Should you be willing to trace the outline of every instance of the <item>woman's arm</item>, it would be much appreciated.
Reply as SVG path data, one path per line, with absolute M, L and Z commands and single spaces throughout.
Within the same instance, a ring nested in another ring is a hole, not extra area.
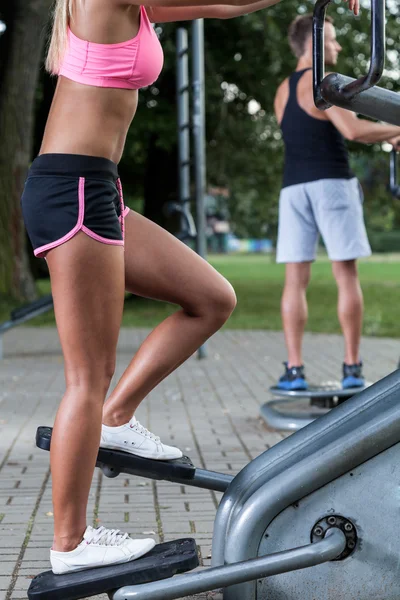
M 244 6 L 225 5 L 220 3 L 212 6 L 205 5 L 201 6 L 172 6 L 168 7 L 164 6 L 156 6 L 146 7 L 147 13 L 151 22 L 156 23 L 174 22 L 179 21 L 193 20 L 203 18 L 229 19 L 258 11 L 278 3 L 281 0 L 260 0 L 257 2 L 252 1 L 252 3 Z
M 258 11 L 278 3 L 281 0 L 259 0 L 255 2 L 252 0 L 151 0 L 152 5 L 146 7 L 149 18 L 153 23 L 158 23 L 191 20 L 202 18 L 208 18 L 229 19 Z M 349 9 L 358 15 L 360 0 L 343 0 L 349 4 Z M 143 0 L 113 0 L 116 4 L 123 5 L 141 5 Z

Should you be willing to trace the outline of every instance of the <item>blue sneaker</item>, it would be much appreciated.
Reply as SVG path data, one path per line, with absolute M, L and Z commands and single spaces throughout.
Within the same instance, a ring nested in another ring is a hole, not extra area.
M 277 385 L 278 388 L 284 390 L 304 390 L 308 389 L 308 384 L 305 378 L 304 371 L 304 365 L 300 366 L 288 367 L 288 363 L 284 361 L 285 369 L 285 373 L 280 378 Z
M 343 369 L 342 388 L 345 389 L 365 386 L 365 379 L 362 372 L 362 364 L 361 360 L 358 364 L 348 365 L 345 363 L 343 363 Z

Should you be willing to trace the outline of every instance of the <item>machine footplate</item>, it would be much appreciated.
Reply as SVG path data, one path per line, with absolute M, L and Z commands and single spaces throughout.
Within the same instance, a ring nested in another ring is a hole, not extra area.
M 122 451 L 103 448 L 99 448 L 99 452 L 96 465 L 101 468 L 108 467 L 108 471 L 114 471 L 114 474 L 106 473 L 109 476 L 115 476 L 122 472 L 154 479 L 171 481 L 182 480 L 190 480 L 194 478 L 196 469 L 189 457 L 183 456 L 182 458 L 167 461 L 163 461 L 144 458 Z M 41 426 L 37 428 L 36 439 L 36 446 L 49 452 L 51 443 L 52 427 Z
M 177 574 L 189 571 L 197 567 L 199 562 L 195 540 L 188 538 L 178 540 L 157 545 L 153 550 L 140 559 L 123 564 L 97 568 L 63 575 L 55 575 L 50 571 L 44 572 L 33 579 L 28 590 L 28 600 L 76 600 L 109 592 L 127 585 L 135 585 L 169 578 Z

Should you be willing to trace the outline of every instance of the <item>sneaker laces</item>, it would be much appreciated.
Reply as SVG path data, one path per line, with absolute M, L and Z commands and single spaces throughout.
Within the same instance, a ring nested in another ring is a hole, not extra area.
M 91 528 L 87 531 L 84 538 L 88 544 L 92 543 L 107 546 L 120 546 L 123 542 L 129 538 L 129 533 L 124 533 L 117 529 L 108 529 L 103 526 L 96 529 Z
M 136 420 L 135 424 L 130 424 L 130 427 L 134 429 L 139 433 L 146 436 L 148 438 L 157 443 L 161 443 L 160 437 L 155 435 L 143 426 Z

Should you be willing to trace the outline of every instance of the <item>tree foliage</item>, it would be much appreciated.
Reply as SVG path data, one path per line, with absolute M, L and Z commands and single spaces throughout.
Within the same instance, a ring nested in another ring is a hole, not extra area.
M 21 218 L 20 201 L 27 169 L 32 153 L 33 125 L 33 113 L 43 38 L 41 34 L 50 5 L 51 0 L 13 0 L 12 2 L 0 0 L 0 15 L 7 28 L 0 41 L 0 199 L 0 294 L 18 299 L 34 299 L 35 290 L 30 272 L 25 243 L 25 232 Z

